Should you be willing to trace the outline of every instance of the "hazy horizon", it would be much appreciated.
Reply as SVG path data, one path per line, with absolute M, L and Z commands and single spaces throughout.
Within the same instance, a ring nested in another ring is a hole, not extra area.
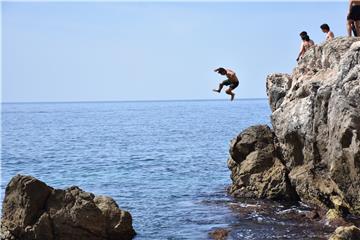
M 229 101 L 229 99 L 224 98 L 220 98 L 216 99 L 212 98 L 214 99 L 153 99 L 135 100 L 137 99 L 131 100 L 99 100 L 89 101 L 85 100 L 77 101 L 65 101 L 67 100 L 61 101 L 36 101 L 32 102 L 28 101 L 20 102 L 1 102 L 4 104 L 40 104 L 45 103 L 43 104 L 60 103 L 58 104 L 65 103 L 106 103 L 137 102 L 181 102 L 202 101 Z M 269 99 L 265 97 L 263 98 L 238 98 L 234 100 L 236 101 L 254 101 L 263 100 L 267 100 Z

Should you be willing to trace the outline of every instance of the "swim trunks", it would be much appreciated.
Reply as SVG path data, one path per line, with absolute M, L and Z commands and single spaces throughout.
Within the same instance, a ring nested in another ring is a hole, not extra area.
M 235 82 L 235 83 L 231 81 L 228 79 L 225 80 L 221 83 L 226 86 L 229 86 L 233 91 L 239 84 L 239 82 Z
M 348 20 L 359 21 L 360 19 L 360 5 L 354 5 L 356 6 L 352 6 L 349 14 L 347 18 Z

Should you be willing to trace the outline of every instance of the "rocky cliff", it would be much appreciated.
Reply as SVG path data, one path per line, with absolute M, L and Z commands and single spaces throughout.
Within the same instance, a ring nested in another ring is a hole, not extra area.
M 333 209 L 337 214 L 344 215 L 348 213 L 360 215 L 360 38 L 338 38 L 308 50 L 291 74 L 272 74 L 267 77 L 267 92 L 272 112 L 271 116 L 272 130 L 266 126 L 256 126 L 245 130 L 236 138 L 231 143 L 228 165 L 231 171 L 232 185 L 229 192 L 235 196 L 299 200 L 326 209 Z
M 103 196 L 96 196 L 91 193 L 87 193 L 77 187 L 73 187 L 63 190 L 51 188 L 44 183 L 32 177 L 17 175 L 9 183 L 6 190 L 2 208 L 1 231 L 1 239 L 8 240 L 12 239 L 33 240 L 67 240 L 71 239 L 84 240 L 125 240 L 132 239 L 135 234 L 132 224 L 132 218 L 129 212 L 121 210 L 112 198 Z

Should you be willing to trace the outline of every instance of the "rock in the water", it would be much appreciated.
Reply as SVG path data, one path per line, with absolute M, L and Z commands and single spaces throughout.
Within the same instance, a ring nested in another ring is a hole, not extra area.
M 296 195 L 305 203 L 319 206 L 324 209 L 331 210 L 329 215 L 342 217 L 348 213 L 359 215 L 360 211 L 360 38 L 337 38 L 321 45 L 315 46 L 308 50 L 291 75 L 278 73 L 269 75 L 267 79 L 267 92 L 272 113 L 271 118 L 274 133 L 264 126 L 251 127 L 243 132 L 232 142 L 228 164 L 233 182 L 230 191 L 233 195 L 261 198 L 291 198 Z M 294 188 L 297 194 L 291 193 Z
M 335 233 L 330 236 L 329 240 L 359 240 L 360 238 L 360 229 L 354 226 L 349 226 L 351 227 L 338 227 L 335 231 Z
M 108 197 L 100 196 L 95 196 L 91 193 L 87 193 L 77 187 L 73 187 L 63 190 L 51 188 L 44 183 L 30 176 L 26 176 L 16 175 L 9 183 L 6 189 L 2 210 L 1 239 L 8 240 L 12 239 L 35 240 L 66 240 L 70 239 L 85 240 L 125 240 L 132 239 L 135 234 L 132 225 L 132 219 L 130 213 L 120 209 L 114 200 Z
M 224 240 L 228 239 L 228 237 L 230 230 L 228 229 L 217 229 L 215 230 L 210 233 L 209 234 L 211 238 L 211 239 L 218 240 Z
M 271 118 L 274 131 L 279 142 L 284 162 L 288 170 L 291 183 L 295 188 L 302 201 L 318 205 L 326 208 L 335 209 L 344 213 L 350 212 L 356 214 L 360 214 L 360 38 L 338 38 L 312 48 L 308 51 L 290 76 L 286 74 L 271 74 L 267 80 L 267 91 L 271 107 L 273 112 Z
M 233 183 L 229 191 L 233 196 L 240 197 L 278 199 L 297 200 L 298 197 L 292 188 L 289 181 L 286 168 L 280 159 L 274 141 L 274 134 L 268 126 L 260 125 L 251 127 L 245 130 L 231 142 L 230 153 L 230 157 L 228 161 L 228 166 L 231 171 L 231 178 Z

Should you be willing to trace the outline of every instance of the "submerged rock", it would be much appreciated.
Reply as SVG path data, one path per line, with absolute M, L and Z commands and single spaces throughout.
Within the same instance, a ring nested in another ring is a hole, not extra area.
M 132 218 L 129 212 L 121 210 L 113 199 L 105 196 L 96 196 L 91 193 L 86 192 L 75 186 L 64 190 L 54 189 L 48 186 L 44 183 L 30 176 L 26 176 L 16 175 L 9 183 L 6 190 L 2 208 L 1 231 L 1 239 L 64 240 L 73 239 L 82 240 L 123 240 L 132 239 L 135 234 L 132 225 Z
M 230 230 L 228 229 L 224 229 L 220 228 L 215 230 L 210 233 L 209 232 L 209 237 L 210 235 L 211 239 L 218 240 L 224 240 L 228 239 L 228 237 Z
M 319 206 L 325 209 L 334 209 L 328 215 L 341 217 L 349 213 L 360 215 L 360 38 L 337 38 L 321 45 L 313 47 L 307 51 L 291 75 L 278 73 L 269 75 L 267 79 L 267 92 L 272 113 L 271 118 L 273 132 L 265 126 L 252 127 L 242 132 L 231 144 L 228 164 L 233 182 L 230 191 L 234 196 L 238 195 L 247 197 L 292 199 L 297 195 L 303 202 L 313 205 Z

